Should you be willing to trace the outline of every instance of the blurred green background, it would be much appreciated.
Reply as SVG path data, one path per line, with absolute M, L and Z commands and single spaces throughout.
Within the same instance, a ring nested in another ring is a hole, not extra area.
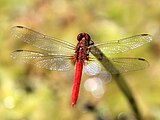
M 148 44 L 129 52 L 121 54 L 118 56 L 142 57 L 149 61 L 150 65 L 147 69 L 123 74 L 133 93 L 141 113 L 145 120 L 152 120 L 150 119 L 160 120 L 160 93 L 159 95 L 160 87 L 160 41 L 160 0 L 119 0 L 115 1 L 111 0 L 60 0 L 4 0 L 0 0 L 0 120 L 108 120 L 117 119 L 122 120 L 126 119 L 133 120 L 133 114 L 126 98 L 113 80 L 108 84 L 105 85 L 105 94 L 99 98 L 94 97 L 93 95 L 84 88 L 85 76 L 83 78 L 79 99 L 75 108 L 71 108 L 71 93 L 73 81 L 74 71 L 64 72 L 49 71 L 47 70 L 37 68 L 33 66 L 18 62 L 11 59 L 10 55 L 13 50 L 26 48 L 27 44 L 13 38 L 10 33 L 11 26 L 19 25 L 26 26 L 42 33 L 62 39 L 70 42 L 76 44 L 76 35 L 81 32 L 86 32 L 90 34 L 95 43 L 118 39 L 142 33 L 147 33 L 153 35 L 153 41 Z

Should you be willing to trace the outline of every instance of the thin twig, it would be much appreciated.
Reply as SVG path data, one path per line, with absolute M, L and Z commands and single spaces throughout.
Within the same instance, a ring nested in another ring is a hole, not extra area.
M 93 48 L 92 46 L 92 50 L 91 53 L 96 57 L 106 70 L 110 72 L 111 71 L 117 71 L 115 72 L 120 74 L 116 74 L 114 77 L 117 84 L 126 97 L 131 107 L 135 114 L 137 119 L 140 120 L 142 120 L 142 116 L 139 110 L 135 99 L 132 92 L 131 91 L 131 90 L 126 82 L 126 80 L 124 78 L 114 66 L 110 61 L 98 48 L 94 46 Z M 99 53 L 101 54 L 96 54 Z

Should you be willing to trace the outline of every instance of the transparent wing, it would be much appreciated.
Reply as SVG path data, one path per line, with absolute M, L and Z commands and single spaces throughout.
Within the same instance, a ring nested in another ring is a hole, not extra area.
M 111 58 L 110 60 L 116 68 L 118 71 L 113 70 L 115 69 L 109 68 L 109 72 L 111 72 L 113 74 L 118 74 L 118 72 L 121 73 L 133 71 L 135 71 L 139 70 L 144 69 L 149 66 L 148 60 L 147 62 L 145 59 L 141 58 Z
M 110 58 L 110 62 L 112 62 L 113 66 L 118 70 L 113 69 L 115 68 L 110 67 L 109 66 L 107 70 L 112 74 L 116 74 L 128 72 L 132 71 L 136 71 L 139 70 L 144 69 L 149 66 L 148 60 L 147 62 L 145 59 L 141 58 Z M 92 61 L 89 61 L 85 66 L 84 72 L 88 75 L 96 75 L 100 73 L 102 71 L 104 71 L 104 67 L 102 66 L 100 62 L 99 63 L 96 59 L 92 59 Z
M 12 58 L 17 60 L 23 62 L 30 64 L 32 64 L 40 68 L 44 68 L 50 70 L 52 70 L 65 71 L 70 69 L 71 65 L 70 59 L 71 57 L 65 55 L 59 54 L 55 54 L 45 53 L 47 54 L 43 53 L 37 52 L 26 50 L 17 50 L 15 51 L 11 54 L 11 56 Z
M 130 37 L 118 40 L 110 41 L 98 44 L 97 44 L 90 46 L 89 47 L 91 51 L 95 51 L 93 50 L 92 49 L 93 46 L 97 46 L 103 53 L 108 54 L 114 54 L 128 51 L 129 50 L 142 46 L 142 45 L 147 43 L 151 41 L 152 41 L 152 36 L 148 34 L 139 34 L 141 35 L 137 35 Z M 98 51 L 97 54 L 100 54 Z
M 22 26 L 16 26 L 12 28 L 12 32 L 13 36 L 25 42 L 34 46 L 42 49 L 45 50 L 54 52 L 55 50 L 56 52 L 59 51 L 69 52 L 73 50 L 74 50 L 75 46 L 72 44 L 62 40 L 55 38 L 47 36 L 33 30 L 26 28 Z
M 101 71 L 101 65 L 96 61 L 87 61 L 85 64 L 84 69 L 84 73 L 85 73 L 90 76 L 93 76 L 99 74 Z

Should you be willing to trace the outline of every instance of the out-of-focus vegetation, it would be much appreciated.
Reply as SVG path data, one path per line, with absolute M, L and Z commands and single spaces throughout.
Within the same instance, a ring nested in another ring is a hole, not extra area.
M 114 81 L 114 80 L 108 84 L 105 85 L 105 94 L 99 98 L 95 98 L 90 92 L 86 91 L 83 85 L 85 81 L 85 75 L 83 78 L 80 94 L 77 105 L 74 109 L 71 106 L 71 93 L 73 81 L 74 70 L 67 72 L 60 72 L 52 71 L 36 68 L 36 67 L 15 61 L 10 58 L 10 53 L 16 49 L 21 49 L 26 48 L 27 44 L 15 39 L 11 37 L 10 30 L 12 26 L 19 25 L 25 26 L 46 34 L 52 36 L 67 40 L 72 43 L 76 44 L 76 35 L 81 32 L 86 32 L 90 34 L 95 43 L 104 42 L 104 41 L 118 39 L 141 33 L 148 33 L 153 35 L 153 41 L 150 43 L 132 51 L 117 55 L 120 56 L 141 57 L 147 59 L 151 65 L 147 69 L 139 71 L 123 74 L 133 92 L 137 102 L 139 109 L 145 120 L 160 119 L 160 98 L 159 94 L 160 86 L 160 41 L 160 0 L 136 0 L 132 1 L 128 0 L 121 0 L 117 1 L 111 0 L 100 0 L 96 1 L 88 0 L 75 0 L 77 1 L 69 0 L 31 0 L 33 1 L 25 0 L 22 1 L 18 0 L 1 0 L 0 3 L 0 119 L 3 120 L 78 120 L 100 120 L 117 119 L 122 120 L 126 117 L 130 120 L 134 120 L 132 111 L 126 99 Z

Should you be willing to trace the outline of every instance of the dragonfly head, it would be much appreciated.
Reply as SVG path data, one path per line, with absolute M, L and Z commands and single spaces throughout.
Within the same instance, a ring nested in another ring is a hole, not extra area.
M 88 40 L 86 41 L 90 41 L 90 37 L 89 34 L 85 33 L 80 33 L 79 35 L 78 33 L 77 40 L 80 41 L 83 39 Z

